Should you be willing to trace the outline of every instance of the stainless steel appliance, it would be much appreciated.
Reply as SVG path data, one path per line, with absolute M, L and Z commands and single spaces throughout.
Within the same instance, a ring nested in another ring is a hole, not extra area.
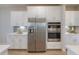
M 46 24 L 46 19 L 44 18 L 29 18 L 28 21 L 29 25 L 28 30 L 28 51 L 31 52 L 35 52 L 46 51 L 46 27 L 47 29 Z
M 59 42 L 61 38 L 61 23 L 59 22 L 49 22 L 48 25 L 48 41 L 51 42 Z

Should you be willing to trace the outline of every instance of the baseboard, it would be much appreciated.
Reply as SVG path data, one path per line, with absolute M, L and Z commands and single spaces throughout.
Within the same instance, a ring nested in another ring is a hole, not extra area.
M 61 49 L 46 49 L 46 51 L 58 50 L 63 50 Z M 24 50 L 29 51 L 26 49 L 7 49 L 10 50 Z
M 47 49 L 48 51 L 57 50 L 63 50 L 61 49 Z
M 35 51 L 27 50 L 28 52 L 32 53 L 36 52 L 34 53 L 45 52 L 48 50 L 44 49 L 46 50 L 41 50 Z

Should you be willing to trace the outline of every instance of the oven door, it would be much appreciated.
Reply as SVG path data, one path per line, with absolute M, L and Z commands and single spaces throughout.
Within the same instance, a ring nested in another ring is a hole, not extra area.
M 60 33 L 48 33 L 48 42 L 59 42 L 60 40 Z

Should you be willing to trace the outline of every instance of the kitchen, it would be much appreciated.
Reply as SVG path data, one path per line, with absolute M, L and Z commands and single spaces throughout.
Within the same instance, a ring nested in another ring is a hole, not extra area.
M 0 27 L 1 27 L 1 31 L 0 32 L 1 34 L 0 34 L 0 45 L 10 45 L 8 46 L 8 53 L 11 55 L 11 54 L 14 54 L 15 55 L 17 54 L 18 55 L 21 52 L 21 54 L 25 55 L 25 54 L 37 54 L 38 55 L 38 54 L 47 54 L 48 53 L 49 55 L 51 54 L 51 55 L 55 55 L 56 54 L 56 55 L 63 55 L 66 54 L 67 51 L 67 54 L 70 53 L 68 52 L 69 51 L 69 47 L 70 45 L 78 45 L 78 41 L 77 41 L 77 44 L 74 44 L 71 42 L 73 40 L 71 39 L 71 41 L 67 41 L 67 40 L 70 40 L 71 36 L 73 37 L 73 36 L 77 36 L 78 39 L 78 34 L 73 34 L 75 30 L 74 31 L 69 31 L 72 30 L 73 28 L 76 27 L 76 31 L 78 31 L 78 23 L 76 24 L 76 23 L 74 23 L 74 18 L 73 18 L 74 12 L 76 16 L 76 13 L 77 13 L 78 16 L 78 10 L 74 8 L 76 8 L 78 7 L 78 5 L 74 6 L 74 5 L 61 5 L 61 4 L 43 4 L 41 5 L 41 4 L 37 4 L 35 5 L 35 4 L 23 4 L 23 5 L 20 4 L 18 5 L 15 4 L 15 5 L 0 5 L 0 7 L 1 9 L 0 9 L 0 18 L 1 20 L 0 20 Z M 69 8 L 72 7 L 71 9 L 75 9 L 74 11 L 71 10 Z M 34 34 L 33 35 L 31 33 L 38 32 L 38 33 L 35 33 L 35 35 Z M 32 28 L 29 28 L 30 26 L 32 24 Z M 75 13 L 75 10 L 77 10 L 77 12 Z M 68 26 L 70 26 L 70 30 L 69 29 Z M 33 29 L 40 28 L 36 30 Z M 34 52 L 34 53 L 29 53 L 29 52 Z M 40 53 L 36 53 L 36 52 L 40 52 Z M 44 27 L 43 25 L 46 24 Z M 37 23 L 38 23 L 38 26 L 37 26 Z M 75 40 L 73 42 L 76 42 Z M 24 52 L 22 52 L 22 49 Z M 73 12 L 71 13 L 71 11 Z M 78 18 L 77 16 L 76 18 Z M 73 20 L 71 18 L 73 18 Z M 70 21 L 68 19 L 70 19 Z M 72 23 L 71 25 L 70 23 Z M 24 53 L 26 51 L 26 53 Z M 48 51 L 50 51 L 49 53 Z M 44 23 L 44 24 L 41 23 Z M 36 26 L 36 27 L 33 27 Z M 66 30 L 66 29 L 68 29 Z M 44 30 L 42 31 L 42 30 Z M 69 36 L 69 35 L 71 35 Z M 36 38 L 37 37 L 37 39 Z M 41 37 L 43 37 L 41 38 Z M 68 50 L 66 51 L 66 50 Z M 57 51 L 59 51 L 57 52 Z M 77 7 L 76 6 L 77 6 Z M 72 15 L 73 14 L 73 15 Z M 67 19 L 67 20 L 66 19 Z M 6 21 L 5 21 L 6 20 Z M 38 21 L 37 20 L 38 20 Z M 33 24 L 32 23 L 33 23 Z M 74 24 L 73 24 L 74 23 Z M 75 25 L 76 24 L 76 25 Z M 34 25 L 34 26 L 33 26 Z M 74 25 L 75 25 L 75 26 Z M 69 34 L 70 33 L 70 34 Z M 76 38 L 76 37 L 75 38 Z M 38 39 L 38 40 L 37 39 Z M 40 47 L 40 48 L 39 48 Z M 53 52 L 52 52 L 53 51 Z

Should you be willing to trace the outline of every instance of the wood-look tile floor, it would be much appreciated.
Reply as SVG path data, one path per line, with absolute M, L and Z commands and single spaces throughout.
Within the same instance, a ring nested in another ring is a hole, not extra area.
M 66 53 L 61 50 L 57 50 L 53 49 L 55 50 L 48 50 L 45 52 L 34 53 L 30 53 L 26 50 L 8 50 L 9 55 L 66 55 L 64 54 Z

